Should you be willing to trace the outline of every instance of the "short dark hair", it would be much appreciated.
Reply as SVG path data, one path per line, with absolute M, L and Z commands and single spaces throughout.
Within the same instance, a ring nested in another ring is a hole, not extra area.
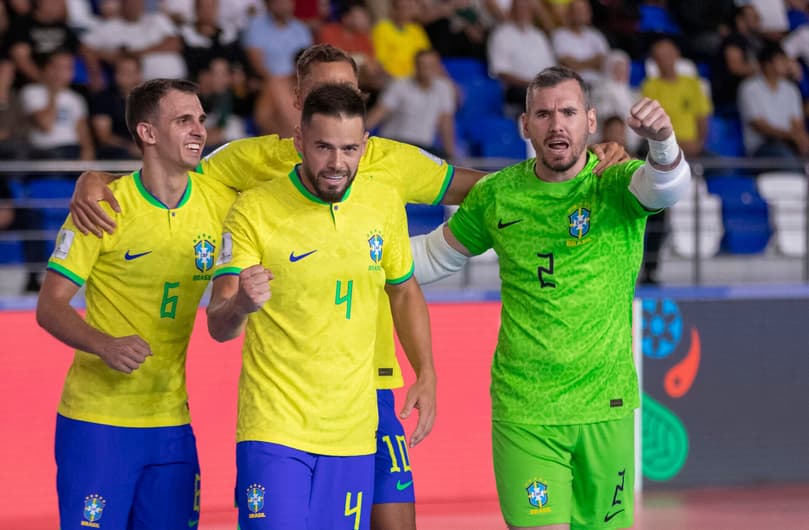
M 761 67 L 774 61 L 777 56 L 786 56 L 786 54 L 782 47 L 777 43 L 773 42 L 767 42 L 761 49 L 758 54 L 757 59 Z
M 303 104 L 301 120 L 302 124 L 309 125 L 314 114 L 319 114 L 334 117 L 361 117 L 364 124 L 366 117 L 366 109 L 363 97 L 357 89 L 343 84 L 326 84 L 315 89 L 307 96 Z
M 344 62 L 350 64 L 354 72 L 358 77 L 358 68 L 356 63 L 353 58 L 344 51 L 336 47 L 329 44 L 316 44 L 301 51 L 298 55 L 296 61 L 296 70 L 298 83 L 309 74 L 314 63 L 327 63 Z
M 577 72 L 565 66 L 553 66 L 544 69 L 535 76 L 527 87 L 526 96 L 526 110 L 528 107 L 532 91 L 536 89 L 551 88 L 569 80 L 575 80 L 579 85 L 583 94 L 585 107 L 588 110 L 592 109 L 592 105 L 589 86 L 583 80 Z
M 169 91 L 174 90 L 191 94 L 198 95 L 199 89 L 197 83 L 181 79 L 153 79 L 142 83 L 135 87 L 126 98 L 125 118 L 128 129 L 138 147 L 142 149 L 143 145 L 137 133 L 137 124 L 154 119 L 159 110 L 159 104 L 161 100 Z

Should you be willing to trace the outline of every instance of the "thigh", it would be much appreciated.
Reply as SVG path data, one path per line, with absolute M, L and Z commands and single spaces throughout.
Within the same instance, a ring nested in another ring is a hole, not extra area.
M 132 506 L 135 488 L 142 469 L 142 455 L 136 429 L 121 428 L 74 420 L 58 415 L 56 428 L 55 451 L 57 470 L 57 489 L 61 530 L 84 530 L 94 528 L 126 528 Z
M 199 465 L 195 439 L 190 424 L 185 426 L 149 429 L 150 438 L 148 442 L 150 460 L 144 468 L 136 488 L 129 530 L 163 530 L 196 528 L 199 522 L 201 482 Z
M 492 436 L 494 469 L 499 501 L 504 518 L 510 526 L 531 527 L 570 523 L 570 514 L 573 477 L 571 463 L 571 453 L 575 436 L 574 428 L 567 426 L 544 426 L 520 425 L 493 421 Z
M 315 458 L 310 454 L 281 445 L 263 442 L 248 441 L 237 443 L 237 483 L 236 498 L 239 514 L 239 526 L 241 530 L 303 530 L 307 528 Z
M 377 447 L 375 457 L 373 504 L 394 503 L 414 503 L 415 499 L 414 494 L 413 477 L 411 469 L 406 438 L 403 427 L 396 413 L 393 394 L 391 390 L 377 390 L 377 396 L 379 423 L 377 433 Z
M 357 456 L 318 456 L 313 476 L 310 508 L 309 513 L 310 519 L 309 530 L 331 529 L 336 530 L 367 530 L 370 524 L 371 502 L 373 495 L 373 485 L 374 455 Z
M 629 415 L 625 419 L 582 425 L 580 441 L 574 453 L 574 497 L 572 519 L 572 528 L 585 529 L 598 529 L 629 528 L 633 525 L 634 487 L 634 415 Z

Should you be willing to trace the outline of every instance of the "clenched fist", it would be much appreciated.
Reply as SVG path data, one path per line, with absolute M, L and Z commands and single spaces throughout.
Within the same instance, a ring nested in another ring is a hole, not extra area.
M 259 310 L 271 297 L 271 290 L 269 282 L 274 278 L 272 272 L 261 265 L 257 264 L 241 271 L 239 275 L 239 289 L 236 295 L 236 305 L 245 313 L 252 313 Z
M 644 97 L 634 105 L 630 110 L 630 114 L 627 120 L 627 124 L 635 133 L 644 138 L 659 141 L 665 140 L 671 136 L 673 130 L 670 118 L 658 101 Z

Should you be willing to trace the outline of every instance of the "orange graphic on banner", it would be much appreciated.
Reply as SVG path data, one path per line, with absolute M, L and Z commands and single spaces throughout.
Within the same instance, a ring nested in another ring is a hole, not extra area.
M 691 329 L 691 345 L 689 350 L 685 357 L 668 371 L 664 379 L 664 388 L 668 395 L 673 398 L 679 398 L 685 395 L 690 389 L 698 373 L 701 355 L 701 344 L 699 334 L 695 327 Z

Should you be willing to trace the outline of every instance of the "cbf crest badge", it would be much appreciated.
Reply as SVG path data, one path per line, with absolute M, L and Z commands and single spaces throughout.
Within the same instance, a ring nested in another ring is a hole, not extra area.
M 254 483 L 249 486 L 246 491 L 247 508 L 249 509 L 248 518 L 252 519 L 265 517 L 265 515 L 262 511 L 265 503 L 265 489 L 261 484 Z
M 200 272 L 204 273 L 210 270 L 214 266 L 215 241 L 209 234 L 200 234 L 194 241 L 195 263 L 196 267 Z
M 591 213 L 588 208 L 578 207 L 570 213 L 568 217 L 569 221 L 569 234 L 576 239 L 581 239 L 590 231 L 590 225 Z
M 369 234 L 368 245 L 369 243 L 369 253 L 371 260 L 374 264 L 369 267 L 369 270 L 381 270 L 381 262 L 383 255 L 383 250 L 384 240 L 380 232 L 375 230 Z
M 92 494 L 85 497 L 84 504 L 83 515 L 84 519 L 80 525 L 93 528 L 100 528 L 100 524 L 98 522 L 102 518 L 104 509 L 106 505 L 106 500 L 100 495 L 96 494 Z
M 528 483 L 526 490 L 529 504 L 534 508 L 530 510 L 530 514 L 535 514 L 548 512 L 551 510 L 547 506 L 549 497 L 548 496 L 548 489 L 547 485 L 539 480 L 535 479 Z

